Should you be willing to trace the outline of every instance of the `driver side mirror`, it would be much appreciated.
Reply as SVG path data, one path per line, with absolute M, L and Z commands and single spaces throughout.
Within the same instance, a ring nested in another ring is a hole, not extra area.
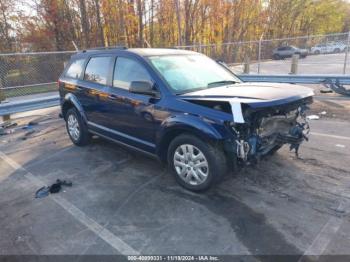
M 132 81 L 129 88 L 129 92 L 137 94 L 140 94 L 154 96 L 158 96 L 159 94 L 159 92 L 153 89 L 154 85 L 154 84 L 148 81 Z

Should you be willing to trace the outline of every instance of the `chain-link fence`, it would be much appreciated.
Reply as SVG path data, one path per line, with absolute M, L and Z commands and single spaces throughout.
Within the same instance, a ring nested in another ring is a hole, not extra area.
M 223 61 L 230 65 L 238 73 L 242 73 L 244 69 L 243 64 L 249 64 L 250 73 L 275 74 L 288 74 L 291 70 L 291 57 L 295 54 L 300 56 L 298 63 L 298 74 L 345 74 L 350 72 L 350 68 L 348 67 L 347 54 L 350 50 L 350 33 L 337 33 L 339 34 L 317 35 L 267 40 L 263 39 L 255 41 L 245 42 L 238 42 L 215 44 L 206 45 L 202 44 L 187 46 L 177 46 L 177 48 L 185 49 L 203 53 L 215 59 Z
M 221 60 L 231 65 L 234 71 L 241 74 L 246 63 L 245 69 L 250 68 L 249 73 L 274 74 L 288 74 L 291 70 L 291 61 L 290 57 L 294 54 L 299 54 L 301 58 L 299 59 L 296 74 L 337 74 L 350 73 L 350 66 L 348 65 L 347 56 L 350 50 L 350 34 L 346 33 L 339 33 L 339 34 L 311 36 L 268 40 L 261 39 L 261 41 L 239 42 L 205 45 L 201 44 L 177 47 L 179 48 L 196 51 L 206 54 L 214 59 Z M 16 53 L 12 54 L 0 54 L 0 102 L 8 98 L 54 91 L 58 90 L 56 82 L 64 66 L 64 62 L 68 61 L 70 57 L 76 51 L 67 51 L 65 52 Z
M 57 80 L 64 67 L 64 63 L 68 61 L 73 52 L 68 51 L 66 52 L 52 52 L 28 53 L 0 54 L 0 101 L 13 97 L 43 93 L 57 90 Z

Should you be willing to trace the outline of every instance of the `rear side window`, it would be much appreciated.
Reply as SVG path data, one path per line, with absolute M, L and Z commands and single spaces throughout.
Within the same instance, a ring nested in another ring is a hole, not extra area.
M 106 85 L 107 81 L 108 74 L 111 58 L 112 57 L 92 57 L 89 61 L 86 68 L 85 72 L 84 79 L 88 81 L 95 82 L 99 84 Z
M 84 66 L 85 59 L 78 59 L 71 63 L 71 64 L 66 72 L 65 76 L 67 77 L 74 78 L 79 78 L 83 70 L 83 66 Z
M 129 89 L 131 81 L 150 81 L 151 83 L 151 78 L 145 67 L 136 61 L 131 59 L 122 57 L 118 57 L 116 63 L 114 71 L 113 86 L 125 89 Z

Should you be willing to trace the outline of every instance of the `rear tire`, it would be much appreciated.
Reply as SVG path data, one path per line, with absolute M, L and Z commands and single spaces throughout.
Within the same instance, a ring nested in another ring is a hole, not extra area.
M 88 132 L 86 124 L 83 121 L 81 116 L 76 109 L 77 108 L 72 108 L 67 111 L 66 117 L 65 115 L 66 122 L 66 126 L 67 132 L 71 140 L 75 145 L 80 146 L 88 145 L 91 139 L 91 134 Z
M 185 188 L 192 191 L 203 191 L 209 189 L 214 184 L 220 181 L 227 171 L 226 157 L 223 151 L 223 149 L 218 146 L 212 145 L 190 134 L 184 134 L 177 137 L 170 143 L 167 156 L 168 164 L 178 183 Z

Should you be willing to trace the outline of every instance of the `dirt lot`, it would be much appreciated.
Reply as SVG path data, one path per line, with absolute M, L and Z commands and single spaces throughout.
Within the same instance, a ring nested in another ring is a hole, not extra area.
M 252 261 L 277 260 L 263 255 L 298 255 L 290 259 L 297 262 L 302 255 L 350 255 L 350 166 L 350 137 L 349 108 L 350 100 L 337 96 L 326 99 L 324 93 L 312 107 L 312 113 L 328 112 L 318 120 L 311 121 L 312 134 L 309 141 L 301 147 L 301 160 L 297 158 L 284 147 L 274 156 L 261 162 L 256 166 L 247 167 L 235 175 L 230 175 L 219 185 L 205 193 L 195 194 L 182 189 L 164 167 L 156 161 L 97 138 L 87 147 L 74 147 L 66 134 L 63 121 L 57 117 L 58 108 L 15 116 L 19 125 L 13 133 L 0 137 L 0 255 L 17 254 L 72 254 L 76 255 L 91 254 L 172 254 L 251 255 L 245 258 Z M 64 188 L 63 192 L 40 199 L 34 199 L 34 192 L 43 185 L 51 185 L 57 178 L 71 180 L 74 186 Z M 33 119 L 40 123 L 34 127 L 35 132 L 26 136 L 27 130 L 21 128 Z

